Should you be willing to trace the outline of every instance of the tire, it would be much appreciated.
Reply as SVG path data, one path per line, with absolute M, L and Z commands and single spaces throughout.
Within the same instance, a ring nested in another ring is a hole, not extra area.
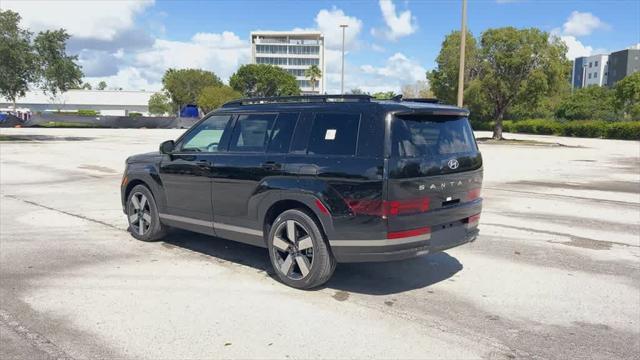
M 277 217 L 270 229 L 267 241 L 270 260 L 275 272 L 280 280 L 287 285 L 299 289 L 311 289 L 322 285 L 328 281 L 335 270 L 336 262 L 318 225 L 312 215 L 301 209 L 286 210 Z
M 145 185 L 137 185 L 131 190 L 127 200 L 126 206 L 127 214 L 127 218 L 129 225 L 128 230 L 134 238 L 143 241 L 157 241 L 165 236 L 167 228 L 160 221 L 159 214 L 155 200 L 150 190 Z M 140 212 L 139 208 L 142 208 L 142 212 Z M 142 231 L 139 227 L 142 226 Z

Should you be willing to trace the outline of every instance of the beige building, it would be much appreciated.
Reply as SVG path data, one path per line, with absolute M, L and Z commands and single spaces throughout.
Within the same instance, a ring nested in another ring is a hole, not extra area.
M 252 57 L 252 63 L 257 64 L 268 64 L 278 66 L 284 69 L 295 77 L 301 90 L 305 94 L 323 94 L 325 91 L 325 85 L 324 76 L 325 72 L 324 51 L 324 38 L 321 32 L 307 31 L 256 31 L 251 33 Z M 311 65 L 315 65 L 319 67 L 322 72 L 322 77 L 315 83 L 315 89 L 312 89 L 311 83 L 304 73 Z

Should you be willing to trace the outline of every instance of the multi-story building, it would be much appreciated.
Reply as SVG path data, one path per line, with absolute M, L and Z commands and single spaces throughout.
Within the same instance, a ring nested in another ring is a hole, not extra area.
M 303 93 L 308 94 L 320 94 L 324 93 L 325 86 L 324 75 L 325 71 L 324 56 L 324 38 L 322 33 L 311 31 L 257 31 L 251 33 L 252 55 L 252 63 L 257 64 L 268 64 L 278 66 L 284 69 L 295 77 Z M 313 87 L 307 76 L 305 76 L 305 70 L 312 65 L 317 65 L 323 74 Z
M 574 88 L 582 88 L 595 85 L 598 86 L 602 86 L 607 84 L 608 71 L 608 60 L 609 56 L 600 54 L 586 57 L 580 57 L 575 59 L 573 63 L 572 84 Z
M 634 73 L 640 71 L 640 49 L 632 48 L 611 53 L 609 57 L 609 65 L 607 86 L 613 86 L 617 81 L 621 80 L 625 77 Z

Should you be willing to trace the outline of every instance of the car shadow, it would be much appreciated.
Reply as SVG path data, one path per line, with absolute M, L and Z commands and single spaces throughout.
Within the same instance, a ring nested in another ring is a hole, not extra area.
M 388 295 L 427 287 L 439 282 L 446 280 L 463 269 L 463 265 L 455 258 L 444 252 L 440 252 L 412 259 L 401 261 L 378 263 L 355 263 L 339 264 L 331 280 L 322 287 L 348 292 L 375 295 Z M 163 241 L 163 245 L 169 247 L 180 247 L 209 257 L 214 260 L 218 259 L 248 266 L 263 271 L 274 279 L 276 278 L 265 249 L 228 240 L 181 230 L 172 230 Z

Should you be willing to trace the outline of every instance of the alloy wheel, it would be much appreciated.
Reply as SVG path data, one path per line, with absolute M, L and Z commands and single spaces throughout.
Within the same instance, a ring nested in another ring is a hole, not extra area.
M 139 192 L 135 192 L 130 199 L 129 209 L 128 213 L 130 226 L 132 227 L 133 232 L 141 236 L 147 233 L 150 229 L 152 220 L 149 202 L 146 196 Z
M 284 275 L 293 280 L 300 280 L 308 275 L 313 264 L 313 242 L 309 233 L 299 222 L 292 220 L 287 220 L 280 224 L 274 233 L 273 244 L 273 250 L 275 257 L 277 269 Z

